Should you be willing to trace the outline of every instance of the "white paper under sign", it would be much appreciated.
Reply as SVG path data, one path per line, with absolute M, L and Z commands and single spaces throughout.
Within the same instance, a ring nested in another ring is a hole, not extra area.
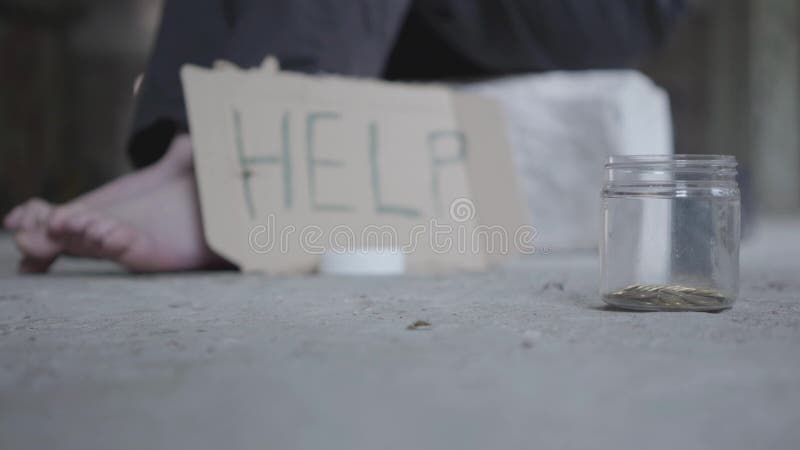
M 186 65 L 182 70 L 206 238 L 211 248 L 244 269 L 278 273 L 301 273 L 313 270 L 324 251 L 357 251 L 364 248 L 397 247 L 407 253 L 408 270 L 481 269 L 494 260 L 519 250 L 513 241 L 524 217 L 517 190 L 502 118 L 493 101 L 456 93 L 444 87 L 400 84 L 332 76 L 314 76 L 280 71 L 266 63 L 263 68 L 245 71 L 228 65 L 212 69 Z M 507 236 L 505 248 L 497 242 L 498 225 Z

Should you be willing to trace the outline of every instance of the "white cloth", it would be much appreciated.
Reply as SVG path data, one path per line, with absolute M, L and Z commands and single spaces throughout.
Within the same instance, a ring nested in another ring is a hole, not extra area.
M 521 190 L 531 211 L 532 223 L 537 229 L 538 246 L 556 249 L 586 249 L 597 247 L 600 219 L 600 193 L 603 177 L 603 164 L 609 154 L 669 154 L 673 152 L 672 129 L 668 95 L 640 72 L 625 70 L 604 71 L 560 72 L 512 77 L 467 84 L 459 88 L 500 101 L 506 112 L 510 139 L 519 177 Z

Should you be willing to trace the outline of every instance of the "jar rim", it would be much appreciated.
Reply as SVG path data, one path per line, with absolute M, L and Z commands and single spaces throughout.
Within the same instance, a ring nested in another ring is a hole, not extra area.
M 686 165 L 695 165 L 725 168 L 734 168 L 738 165 L 735 156 L 731 155 L 691 154 L 652 154 L 648 155 L 643 154 L 639 155 L 609 155 L 605 166 L 608 168 L 646 166 L 656 164 L 675 165 L 679 166 Z

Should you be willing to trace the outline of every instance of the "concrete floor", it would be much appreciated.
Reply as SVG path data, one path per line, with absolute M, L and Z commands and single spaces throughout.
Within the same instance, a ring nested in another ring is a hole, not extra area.
M 800 449 L 800 219 L 766 221 L 743 249 L 741 301 L 723 313 L 633 313 L 605 310 L 596 295 L 597 261 L 593 255 L 539 255 L 487 273 L 446 276 L 413 276 L 363 279 L 324 277 L 271 278 L 233 273 L 204 273 L 158 276 L 130 276 L 103 264 L 64 260 L 49 276 L 15 276 L 13 270 L 15 256 L 7 235 L 0 244 L 0 449 L 10 449 L 303 448 L 346 449 L 470 448 L 757 449 Z M 406 325 L 419 319 L 433 324 L 427 329 L 407 330 Z

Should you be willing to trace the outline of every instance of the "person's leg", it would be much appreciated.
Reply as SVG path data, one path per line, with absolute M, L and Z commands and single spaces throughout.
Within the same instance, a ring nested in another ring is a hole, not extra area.
M 382 74 L 384 66 L 412 0 L 239 0 L 235 12 L 237 19 L 223 54 L 226 60 L 245 68 L 259 66 L 267 55 L 276 56 L 282 69 L 310 73 L 319 72 L 368 77 L 378 77 Z
M 553 70 L 568 70 L 627 67 L 662 44 L 685 8 L 686 0 L 529 0 L 525 1 L 505 0 L 488 1 L 474 0 L 426 0 L 414 2 L 389 64 L 387 76 L 391 78 L 430 78 L 439 76 L 458 77 L 499 75 L 512 73 Z
M 185 64 L 192 64 L 204 67 L 211 67 L 214 61 L 221 58 L 234 24 L 233 7 L 240 0 L 166 0 L 156 41 L 138 95 L 135 115 L 133 120 L 131 137 L 128 146 L 128 153 L 135 167 L 139 168 L 152 164 L 164 155 L 174 136 L 187 130 L 186 112 L 179 69 Z

